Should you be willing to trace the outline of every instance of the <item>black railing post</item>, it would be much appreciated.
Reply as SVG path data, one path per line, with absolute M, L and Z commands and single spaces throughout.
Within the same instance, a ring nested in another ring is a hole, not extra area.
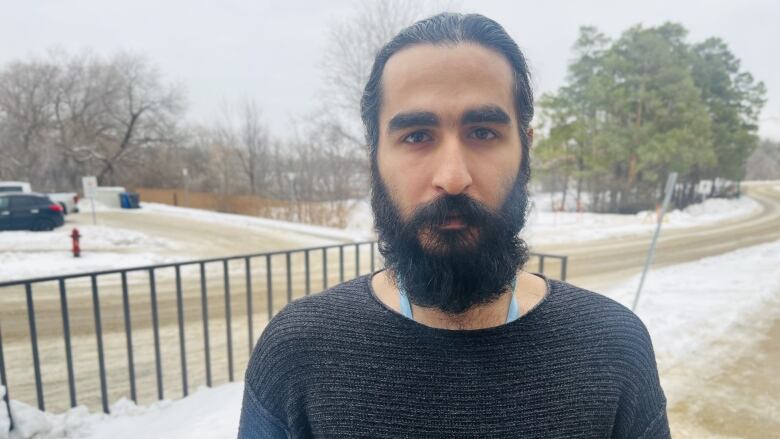
M 157 307 L 157 300 L 156 283 L 154 269 L 152 268 L 148 270 L 150 286 L 151 306 L 153 329 L 153 337 L 155 356 L 155 369 L 157 384 L 158 399 L 160 400 L 164 399 L 163 379 L 162 375 L 161 356 L 159 337 L 159 319 Z
M 38 407 L 41 411 L 45 411 L 44 397 L 43 392 L 43 384 L 41 378 L 40 363 L 37 339 L 37 332 L 33 299 L 32 294 L 32 286 L 29 282 L 25 284 L 26 297 L 28 316 L 29 330 L 31 339 L 31 343 L 36 391 Z
M 246 294 L 247 308 L 248 330 L 248 342 L 249 354 L 251 355 L 253 349 L 254 343 L 253 316 L 252 288 L 251 269 L 250 257 L 245 257 L 246 283 Z
M 207 386 L 211 387 L 212 383 L 211 376 L 210 350 L 208 321 L 208 310 L 207 289 L 206 282 L 205 263 L 201 262 L 200 265 L 201 293 L 201 300 L 203 324 L 204 342 L 205 368 Z
M 322 251 L 322 256 L 323 278 L 323 290 L 326 290 L 328 285 L 327 260 L 327 248 L 323 246 Z
M 291 260 L 291 252 L 285 252 L 286 262 L 286 271 L 287 293 L 287 303 L 290 303 L 292 300 L 292 283 Z
M 563 256 L 562 258 L 561 271 L 561 280 L 564 281 L 566 280 L 567 274 L 568 256 Z
M 231 298 L 229 276 L 229 266 L 228 259 L 223 259 L 224 290 L 225 309 L 226 329 L 227 354 L 228 366 L 228 375 L 230 383 L 234 380 L 233 365 L 232 336 L 232 323 L 231 302 Z
M 310 260 L 309 249 L 305 250 L 305 295 L 307 296 L 309 295 L 311 291 L 310 278 Z
M 3 398 L 4 403 L 10 423 L 10 430 L 13 430 L 14 426 L 13 422 L 13 418 L 11 414 L 10 405 L 8 384 L 6 375 L 5 366 L 3 347 L 2 338 L 2 332 L 0 328 L 0 385 L 5 387 Z
M 67 374 L 70 400 L 71 407 L 76 407 L 77 403 L 75 385 L 71 341 L 68 307 L 66 293 L 65 279 L 59 279 L 59 289 L 61 306 L 61 310 L 63 326 L 63 334 L 65 346 Z
M 184 325 L 183 295 L 181 279 L 180 266 L 176 264 L 175 269 L 176 292 L 177 308 L 177 314 L 179 333 L 180 355 L 182 378 L 182 391 L 185 398 L 188 394 L 188 379 L 187 372 L 186 347 Z
M 130 390 L 132 400 L 137 403 L 137 398 L 135 377 L 132 334 L 132 326 L 130 313 L 127 274 L 126 270 L 121 272 L 122 294 L 124 319 L 126 336 L 126 340 L 128 360 L 128 366 Z
M 91 274 L 91 284 L 95 325 L 96 335 L 96 340 L 98 352 L 99 374 L 101 393 L 101 400 L 104 413 L 109 413 L 105 363 L 102 336 L 102 328 L 100 308 L 97 280 L 96 274 Z
M 540 255 L 539 258 L 539 271 L 540 273 L 544 273 L 545 257 L 544 255 Z
M 360 276 L 360 244 L 358 243 L 356 244 L 355 245 L 355 276 L 358 277 Z
M 371 253 L 370 261 L 370 265 L 372 274 L 375 270 L 375 242 L 372 241 L 370 244 L 370 255 Z
M 267 283 L 266 287 L 267 295 L 267 309 L 269 323 L 273 316 L 273 300 L 272 277 L 272 271 L 271 256 L 266 254 L 266 278 Z
M 344 283 L 344 245 L 339 245 L 339 275 L 340 283 Z

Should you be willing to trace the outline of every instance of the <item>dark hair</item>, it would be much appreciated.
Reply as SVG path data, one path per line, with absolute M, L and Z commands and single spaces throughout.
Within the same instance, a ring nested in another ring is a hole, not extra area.
M 527 173 L 529 140 L 526 132 L 533 117 L 533 98 L 530 82 L 530 77 L 525 59 L 518 46 L 500 24 L 482 15 L 476 14 L 442 13 L 417 22 L 403 30 L 378 51 L 376 56 L 369 79 L 365 87 L 361 101 L 361 115 L 366 131 L 366 137 L 373 162 L 375 157 L 379 139 L 379 115 L 382 98 L 381 84 L 384 67 L 390 57 L 404 48 L 419 44 L 456 44 L 462 42 L 473 42 L 496 51 L 505 57 L 513 70 L 514 82 L 514 99 L 523 150 L 523 166 Z

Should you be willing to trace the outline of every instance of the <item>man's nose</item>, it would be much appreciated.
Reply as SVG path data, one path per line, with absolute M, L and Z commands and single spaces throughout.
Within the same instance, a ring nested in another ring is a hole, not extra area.
M 465 155 L 464 145 L 456 138 L 448 138 L 440 146 L 440 150 L 435 161 L 435 169 L 432 183 L 437 192 L 443 192 L 449 195 L 456 195 L 464 192 L 472 185 L 472 178 L 469 172 L 467 158 Z

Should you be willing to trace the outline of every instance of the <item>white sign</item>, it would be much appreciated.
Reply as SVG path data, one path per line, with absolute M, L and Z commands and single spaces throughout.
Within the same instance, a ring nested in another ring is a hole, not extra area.
M 95 176 L 83 176 L 82 179 L 83 190 L 85 198 L 94 198 L 96 190 L 98 186 L 97 179 Z

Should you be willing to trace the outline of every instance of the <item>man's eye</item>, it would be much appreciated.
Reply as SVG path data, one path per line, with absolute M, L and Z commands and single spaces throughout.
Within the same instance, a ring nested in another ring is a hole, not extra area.
M 410 134 L 403 139 L 403 143 L 411 143 L 413 144 L 425 142 L 431 140 L 431 137 L 426 133 L 421 131 L 417 131 Z
M 471 136 L 476 139 L 481 140 L 490 140 L 496 138 L 497 136 L 493 131 L 485 128 L 477 128 L 472 131 Z

